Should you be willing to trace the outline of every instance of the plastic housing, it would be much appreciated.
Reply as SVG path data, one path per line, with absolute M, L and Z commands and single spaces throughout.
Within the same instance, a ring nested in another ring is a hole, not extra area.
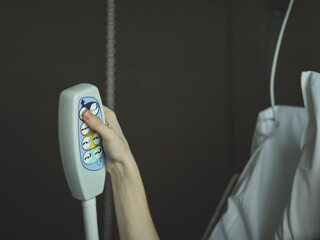
M 78 124 L 79 116 L 79 101 L 84 97 L 91 97 L 96 98 L 101 108 L 102 120 L 105 124 L 104 114 L 102 108 L 102 101 L 98 89 L 94 85 L 82 83 L 61 91 L 59 102 L 58 121 L 58 129 L 60 152 L 64 171 L 68 184 L 72 194 L 76 199 L 83 200 L 88 200 L 102 193 L 104 188 L 105 178 L 106 173 L 104 165 L 101 169 L 94 171 L 90 171 L 84 167 L 81 161 L 79 141 L 79 128 Z

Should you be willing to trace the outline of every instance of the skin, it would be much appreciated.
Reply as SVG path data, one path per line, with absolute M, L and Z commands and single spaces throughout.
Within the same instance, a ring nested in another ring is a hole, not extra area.
M 108 159 L 106 162 L 106 171 L 110 173 L 112 184 L 114 203 L 120 238 L 124 240 L 158 240 L 159 238 L 153 223 L 149 209 L 143 184 L 138 168 L 127 141 L 122 131 L 115 114 L 112 110 L 104 106 L 103 108 L 106 124 L 102 123 L 99 118 L 94 115 L 88 110 L 85 111 L 82 116 L 87 125 L 94 130 L 99 133 L 102 138 L 103 147 Z

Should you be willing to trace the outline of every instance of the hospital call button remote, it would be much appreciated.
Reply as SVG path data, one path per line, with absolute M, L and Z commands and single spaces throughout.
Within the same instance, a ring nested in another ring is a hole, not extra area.
M 89 200 L 102 193 L 104 188 L 105 178 L 106 173 L 105 168 L 105 163 L 106 157 L 103 149 L 101 136 L 87 125 L 83 119 L 82 115 L 85 110 L 89 110 L 105 124 L 104 113 L 102 107 L 102 103 L 99 91 L 93 84 L 82 83 L 66 89 L 61 92 L 59 102 L 58 126 L 59 134 L 59 142 L 61 158 L 66 178 L 73 196 L 80 200 Z

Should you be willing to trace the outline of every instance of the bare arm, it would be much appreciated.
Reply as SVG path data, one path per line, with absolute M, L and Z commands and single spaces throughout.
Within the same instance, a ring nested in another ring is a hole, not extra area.
M 114 112 L 106 107 L 104 109 L 106 124 L 104 124 L 88 110 L 83 113 L 84 119 L 87 125 L 99 133 L 103 140 L 103 146 L 108 159 L 106 166 L 106 170 L 110 173 L 111 177 L 113 192 L 116 216 L 119 230 L 120 238 L 126 240 L 158 240 L 159 238 L 155 229 L 150 213 L 143 184 L 137 165 L 131 152 L 127 141 L 121 129 Z

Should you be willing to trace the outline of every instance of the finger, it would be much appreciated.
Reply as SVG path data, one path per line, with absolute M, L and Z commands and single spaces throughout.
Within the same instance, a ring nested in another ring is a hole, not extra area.
M 114 130 L 116 131 L 116 132 L 122 140 L 126 141 L 126 140 L 123 133 L 118 121 L 115 112 L 105 106 L 103 106 L 104 113 L 106 121 L 109 125 L 108 126 Z
M 84 111 L 83 115 L 82 115 L 85 122 L 88 126 L 94 130 L 99 133 L 102 138 L 108 141 L 111 141 L 115 136 L 116 135 L 114 131 L 101 122 L 102 121 L 88 110 L 87 110 L 85 111 Z
M 103 106 L 103 110 L 105 115 L 106 123 L 107 121 L 110 125 L 115 126 L 119 125 L 117 124 L 117 120 L 116 115 L 113 110 L 110 109 L 105 106 Z

